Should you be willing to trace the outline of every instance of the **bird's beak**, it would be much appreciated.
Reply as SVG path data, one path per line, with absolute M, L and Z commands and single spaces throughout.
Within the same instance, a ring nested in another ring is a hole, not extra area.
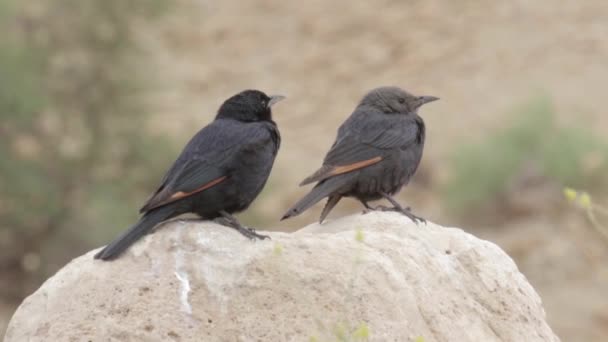
M 270 95 L 270 100 L 268 102 L 267 107 L 271 107 L 275 104 L 286 98 L 285 96 L 279 95 L 272 95 L 271 97 Z
M 440 99 L 438 97 L 430 96 L 421 96 L 419 97 L 420 101 L 420 105 L 421 105 L 438 100 Z

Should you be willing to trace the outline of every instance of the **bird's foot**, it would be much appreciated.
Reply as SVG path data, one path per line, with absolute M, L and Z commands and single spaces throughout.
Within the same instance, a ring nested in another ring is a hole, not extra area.
M 390 210 L 395 211 L 400 213 L 406 216 L 412 220 L 415 224 L 419 224 L 417 223 L 420 222 L 426 223 L 426 220 L 413 214 L 410 207 L 406 207 L 405 209 L 396 201 L 389 195 L 386 193 L 381 193 L 384 198 L 390 202 L 393 206 L 394 207 L 387 209 Z M 380 206 L 378 207 L 382 207 L 384 206 Z
M 375 211 L 397 211 L 397 208 L 385 206 L 383 205 L 379 205 L 375 207 L 372 209 Z
M 270 236 L 257 233 L 255 229 L 249 227 L 245 227 L 240 225 L 234 228 L 238 231 L 243 235 L 251 240 L 257 240 L 255 239 L 261 240 L 270 239 Z
M 425 219 L 414 214 L 409 210 L 405 209 L 407 210 L 399 211 L 399 212 L 411 219 L 415 224 L 418 224 L 419 222 L 427 224 Z
M 362 214 L 364 215 L 372 212 L 379 211 L 389 211 L 402 212 L 397 208 L 389 207 L 381 205 L 378 206 L 373 208 L 366 208 L 362 210 Z M 405 211 L 411 212 L 410 206 L 404 209 Z
M 381 211 L 385 212 L 389 211 L 401 213 L 411 219 L 414 223 L 418 224 L 419 222 L 426 223 L 425 219 L 416 215 L 411 212 L 411 208 L 410 207 L 402 208 L 394 207 L 390 207 L 382 205 L 378 205 L 371 210 L 376 211 Z M 368 212 L 371 211 L 370 209 Z
M 214 221 L 214 222 L 221 225 L 225 226 L 232 227 L 232 221 L 230 221 L 227 219 L 223 217 L 218 217 L 212 220 Z
M 260 239 L 258 240 L 270 239 L 270 236 L 260 234 L 255 231 L 255 229 L 241 225 L 234 217 L 220 217 L 215 219 L 215 221 L 222 225 L 232 228 L 236 230 L 244 236 L 251 240 Z
M 365 207 L 367 208 L 363 209 L 362 214 L 366 214 L 377 211 L 398 211 L 398 209 L 397 208 L 389 207 L 383 205 L 379 205 L 375 207 Z

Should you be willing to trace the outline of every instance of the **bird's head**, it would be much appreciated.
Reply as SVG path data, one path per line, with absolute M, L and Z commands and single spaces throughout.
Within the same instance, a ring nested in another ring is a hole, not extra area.
M 359 104 L 361 106 L 370 106 L 380 110 L 387 114 L 416 114 L 419 107 L 426 103 L 438 100 L 439 98 L 431 96 L 415 96 L 397 87 L 379 87 L 367 93 Z
M 256 90 L 245 90 L 231 97 L 224 102 L 219 109 L 217 114 L 216 119 L 227 118 L 245 122 L 264 121 L 272 121 L 272 116 L 271 107 L 286 97 L 278 95 L 267 96 L 264 92 Z

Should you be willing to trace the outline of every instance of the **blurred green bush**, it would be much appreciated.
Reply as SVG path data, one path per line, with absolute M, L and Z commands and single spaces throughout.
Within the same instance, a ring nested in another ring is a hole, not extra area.
M 0 39 L 0 268 L 3 274 L 0 281 L 0 294 L 5 301 L 17 303 L 46 277 L 69 259 L 108 239 L 135 219 L 137 206 L 159 179 L 171 156 L 168 141 L 149 135 L 145 123 L 145 102 L 146 64 L 136 40 L 136 23 L 154 20 L 168 9 L 161 0 L 105 0 L 91 1 L 67 0 L 22 2 L 15 0 L 5 0 L 0 3 L 0 27 L 3 33 Z
M 581 188 L 606 185 L 608 166 L 608 145 L 606 141 L 593 135 L 588 127 L 581 125 L 573 125 L 563 126 L 556 123 L 554 110 L 548 97 L 539 97 L 514 110 L 510 116 L 515 119 L 503 129 L 487 135 L 486 139 L 478 143 L 467 143 L 456 148 L 451 157 L 451 176 L 444 189 L 444 197 L 447 207 L 456 212 L 467 213 L 495 200 L 505 192 L 512 179 L 524 171 L 526 165 L 532 164 L 537 167 L 542 176 L 561 185 L 569 185 Z

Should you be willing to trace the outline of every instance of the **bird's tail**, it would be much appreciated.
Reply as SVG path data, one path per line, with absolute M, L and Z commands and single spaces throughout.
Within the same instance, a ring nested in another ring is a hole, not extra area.
M 139 221 L 94 256 L 95 259 L 100 259 L 106 261 L 113 260 L 139 239 L 151 231 L 157 224 L 174 216 L 172 208 L 165 206 L 153 210 L 143 215 Z
M 299 215 L 306 210 L 324 198 L 332 194 L 336 190 L 338 189 L 348 181 L 347 177 L 339 176 L 327 179 L 317 184 L 312 190 L 285 213 L 281 220 L 284 220 Z

